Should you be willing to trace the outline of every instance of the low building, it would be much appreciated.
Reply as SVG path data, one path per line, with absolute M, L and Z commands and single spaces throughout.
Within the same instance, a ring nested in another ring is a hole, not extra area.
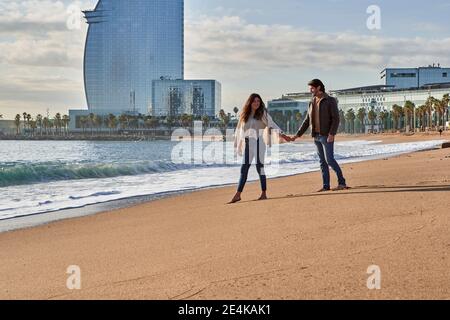
M 0 120 L 0 136 L 3 135 L 13 135 L 17 133 L 17 128 L 15 124 L 15 120 Z M 21 121 L 20 124 L 20 128 L 23 128 L 23 121 Z
M 450 83 L 444 83 L 440 84 L 434 84 L 423 86 L 419 88 L 401 89 L 395 88 L 394 86 L 380 85 L 360 87 L 330 91 L 329 94 L 338 100 L 339 109 L 345 113 L 352 108 L 356 112 L 361 108 L 365 109 L 366 117 L 364 125 L 365 127 L 364 131 L 368 132 L 372 130 L 379 131 L 383 129 L 383 126 L 378 119 L 373 126 L 370 122 L 367 116 L 371 109 L 378 113 L 382 111 L 391 112 L 394 105 L 404 106 L 407 101 L 411 101 L 417 107 L 425 104 L 429 97 L 433 97 L 437 99 L 442 99 L 444 95 L 450 93 Z M 291 93 L 283 95 L 282 99 L 288 99 L 300 102 L 307 103 L 311 100 L 311 94 L 306 92 L 299 93 Z
M 152 86 L 152 105 L 150 114 L 157 117 L 173 116 L 171 117 L 179 116 L 183 114 L 187 114 L 197 116 L 206 116 L 213 118 L 217 116 L 222 108 L 221 103 L 221 85 L 218 81 L 212 80 L 177 80 L 164 79 L 160 80 L 154 80 Z
M 88 117 L 91 112 L 92 111 L 86 110 L 69 110 L 69 116 L 70 120 L 69 125 L 69 131 L 72 132 L 82 131 L 83 129 L 81 122 L 82 117 Z

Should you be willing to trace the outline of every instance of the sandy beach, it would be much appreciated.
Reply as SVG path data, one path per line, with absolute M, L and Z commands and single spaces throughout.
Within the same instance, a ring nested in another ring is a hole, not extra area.
M 450 148 L 398 156 L 393 158 L 342 165 L 351 190 L 318 194 L 313 192 L 321 187 L 321 174 L 317 172 L 269 180 L 269 201 L 252 201 L 259 196 L 259 182 L 249 184 L 240 204 L 228 205 L 236 186 L 199 191 L 90 216 L 61 221 L 33 228 L 0 233 L 0 299 L 450 299 Z M 439 139 L 439 135 L 417 135 L 410 137 L 396 135 L 344 137 L 339 139 L 370 139 L 393 143 Z M 69 290 L 66 285 L 68 266 L 79 265 L 81 272 L 81 290 Z M 381 273 L 381 290 L 367 289 L 368 266 L 379 266 Z M 336 185 L 336 177 L 332 172 L 332 184 Z

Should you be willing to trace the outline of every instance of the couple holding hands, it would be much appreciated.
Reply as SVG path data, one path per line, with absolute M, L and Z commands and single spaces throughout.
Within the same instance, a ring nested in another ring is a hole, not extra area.
M 311 127 L 312 136 L 319 156 L 323 182 L 323 187 L 317 192 L 326 192 L 331 190 L 329 166 L 336 172 L 338 179 L 338 187 L 332 190 L 344 190 L 348 189 L 346 182 L 341 169 L 334 157 L 334 143 L 340 121 L 337 100 L 326 93 L 324 84 L 317 78 L 308 83 L 312 97 L 306 118 L 295 136 L 287 136 L 271 118 L 260 95 L 256 94 L 250 95 L 242 111 L 235 135 L 235 147 L 239 155 L 243 157 L 243 161 L 238 189 L 230 204 L 241 201 L 241 195 L 244 189 L 252 162 L 256 160 L 256 168 L 260 178 L 262 193 L 258 200 L 267 200 L 267 181 L 264 169 L 264 159 L 267 145 L 271 144 L 271 140 L 267 133 L 272 129 L 279 131 L 281 138 L 288 142 L 293 142 L 300 138 Z

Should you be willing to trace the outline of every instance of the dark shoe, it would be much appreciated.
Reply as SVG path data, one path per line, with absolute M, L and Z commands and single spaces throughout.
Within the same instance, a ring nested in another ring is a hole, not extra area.
M 330 191 L 330 189 L 324 188 L 321 189 L 316 192 L 319 193 L 326 192 Z
M 339 185 L 339 186 L 333 189 L 333 191 L 341 191 L 350 189 L 351 188 L 345 185 Z

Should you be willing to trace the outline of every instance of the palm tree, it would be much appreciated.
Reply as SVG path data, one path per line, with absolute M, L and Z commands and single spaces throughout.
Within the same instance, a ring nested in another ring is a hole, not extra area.
M 294 120 L 294 116 L 292 111 L 291 110 L 287 110 L 285 113 L 285 122 L 286 130 L 287 132 L 291 132 L 292 126 Z
M 123 114 L 122 113 L 119 117 L 119 123 L 122 130 L 127 129 L 128 127 L 128 119 L 127 115 Z
M 385 110 L 384 110 L 380 112 L 378 116 L 381 121 L 382 125 L 382 132 L 384 132 L 385 128 L 386 121 L 388 118 L 389 114 L 390 113 Z
M 377 118 L 377 114 L 373 108 L 369 111 L 368 116 L 368 118 L 371 124 L 371 129 L 373 134 L 374 130 L 375 121 Z
M 366 115 L 366 110 L 364 108 L 360 108 L 357 113 L 357 115 L 356 115 L 359 121 L 361 126 L 360 131 L 362 133 L 364 133 L 365 130 L 364 126 L 364 122 Z
M 396 104 L 395 103 L 392 107 L 392 114 L 394 121 L 394 131 L 398 130 L 399 122 L 399 121 L 403 114 L 403 108 L 400 106 Z
M 93 135 L 93 129 L 95 117 L 95 114 L 91 113 L 89 115 L 89 122 L 91 130 L 91 135 Z
M 303 117 L 301 113 L 297 111 L 295 114 L 295 119 L 297 122 L 298 126 L 299 126 L 303 118 Z
M 68 127 L 70 122 L 70 118 L 69 115 L 63 115 L 62 119 L 62 123 L 65 129 L 65 133 L 67 134 L 68 132 Z
M 16 131 L 17 135 L 19 135 L 20 125 L 21 118 L 20 114 L 17 114 L 15 117 L 15 118 L 14 122 L 16 127 Z
M 94 125 L 96 128 L 97 134 L 99 131 L 99 127 L 100 129 L 103 123 L 103 120 L 101 116 L 97 115 L 95 115 L 93 120 L 94 124 Z
M 444 127 L 446 125 L 446 121 L 448 121 L 449 110 L 450 98 L 450 94 L 445 94 L 442 99 L 443 106 L 444 108 L 443 123 Z
M 349 129 L 349 133 L 354 133 L 354 125 L 356 117 L 354 110 L 352 109 L 353 108 L 349 109 L 345 115 L 345 117 L 346 121 L 350 124 Z
M 176 121 L 175 117 L 169 115 L 168 117 L 167 115 L 166 122 L 168 127 L 171 132 L 172 130 L 172 128 Z
M 447 94 L 443 96 L 444 97 L 440 100 L 436 99 L 434 109 L 437 114 L 438 114 L 437 124 L 440 128 L 441 124 L 441 119 L 442 121 L 442 126 L 445 126 L 445 116 L 448 109 L 449 99 L 449 95 Z
M 36 117 L 36 121 L 37 125 L 39 128 L 39 135 L 42 135 L 42 124 L 43 118 L 41 114 L 38 114 Z
M 235 117 L 237 120 L 238 111 L 239 113 L 239 108 L 235 107 L 233 110 L 233 112 L 235 113 Z
M 25 112 L 21 115 L 23 116 L 24 124 L 24 129 L 26 129 L 26 125 L 27 115 L 29 115 Z
M 430 97 L 426 100 L 425 104 L 426 108 L 426 111 L 428 115 L 428 127 L 431 128 L 433 127 L 433 123 L 432 114 L 433 110 L 436 100 L 434 97 Z
M 346 132 L 347 122 L 345 115 L 345 112 L 341 109 L 339 109 L 339 117 L 340 121 L 339 126 L 339 132 Z
M 35 130 L 37 127 L 37 122 L 34 120 L 30 120 L 29 124 L 32 131 L 32 136 L 34 136 Z
M 50 121 L 48 117 L 45 117 L 43 120 L 43 126 L 45 130 L 45 133 L 47 136 L 48 132 L 48 128 L 50 128 Z
M 413 131 L 415 131 L 415 124 L 411 126 L 411 122 L 414 122 L 412 121 L 411 120 L 411 116 L 414 115 L 415 104 L 412 102 L 408 100 L 409 101 L 406 101 L 403 109 L 406 121 L 405 122 L 405 127 L 408 126 L 413 127 Z
M 58 112 L 55 116 L 54 121 L 56 132 L 57 134 L 61 134 L 61 130 L 60 130 L 62 126 L 62 120 L 60 112 L 59 114 Z
M 53 118 L 53 120 L 49 119 L 49 125 L 50 131 L 54 137 L 55 134 L 55 130 L 52 129 L 55 128 L 55 122 Z
M 156 129 L 159 125 L 159 120 L 155 117 L 153 117 L 149 116 L 145 121 L 145 126 L 151 129 L 152 129 L 152 134 L 153 138 L 155 137 L 156 133 Z
M 426 105 L 422 105 L 418 107 L 417 106 L 415 113 L 416 111 L 416 118 L 418 119 L 420 130 L 423 131 L 425 127 Z
M 88 117 L 84 116 L 81 116 L 79 121 L 83 131 L 83 135 L 85 132 L 85 130 L 87 125 L 89 121 Z
M 181 124 L 181 126 L 187 128 L 185 127 L 189 127 L 189 117 L 186 113 L 182 114 L 180 118 Z
M 32 119 L 32 118 L 31 114 L 27 114 L 26 117 L 27 124 L 30 129 L 30 122 Z
M 139 126 L 139 116 L 133 115 L 128 115 L 128 119 L 129 127 L 135 131 L 136 132 Z
M 110 130 L 110 135 L 112 135 L 112 131 L 116 129 L 117 125 L 117 117 L 113 114 L 109 114 L 107 120 L 107 125 Z
M 204 115 L 201 119 L 202 123 L 204 124 L 205 128 L 208 128 L 210 122 L 210 118 L 206 115 Z
M 224 109 L 220 110 L 219 115 L 220 120 L 221 118 L 222 124 L 224 129 L 228 128 L 229 123 L 230 121 L 230 117 L 226 114 L 224 110 L 222 110 Z

